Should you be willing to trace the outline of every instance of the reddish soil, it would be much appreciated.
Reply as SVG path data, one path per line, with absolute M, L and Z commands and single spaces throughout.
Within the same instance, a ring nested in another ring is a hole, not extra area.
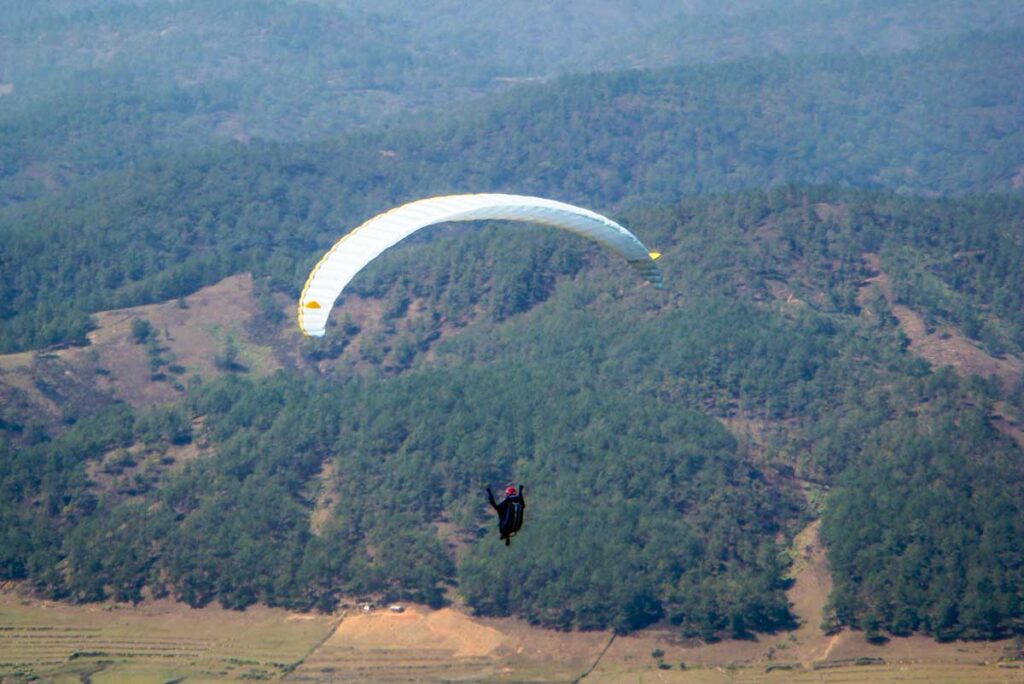
M 1005 387 L 1009 387 L 1020 378 L 1024 363 L 1016 357 L 997 358 L 990 355 L 952 326 L 943 326 L 929 333 L 922 317 L 910 308 L 896 303 L 889 276 L 882 270 L 879 257 L 875 254 L 864 254 L 865 261 L 875 274 L 864 283 L 858 298 L 863 303 L 873 285 L 884 296 L 900 326 L 910 342 L 910 350 L 928 361 L 934 366 L 951 366 L 958 373 L 965 376 L 975 374 L 986 378 L 992 375 L 998 377 Z
M 1017 173 L 1012 177 L 1011 182 L 1011 187 L 1015 190 L 1019 190 L 1024 189 L 1024 166 L 1021 166 Z
M 241 362 L 249 372 L 258 374 L 270 372 L 280 367 L 270 350 L 248 342 L 249 336 L 245 328 L 255 308 L 251 276 L 238 274 L 203 289 L 181 300 L 96 313 L 97 328 L 88 334 L 89 346 L 20 353 L 0 356 L 0 396 L 24 402 L 27 414 L 59 416 L 63 405 L 79 406 L 121 398 L 137 408 L 172 402 L 182 397 L 184 384 L 191 375 L 210 377 L 223 373 L 214 360 L 223 350 L 229 337 L 235 340 Z M 150 323 L 162 362 L 155 372 L 150 364 L 150 353 L 145 344 L 137 344 L 132 337 L 132 321 L 142 318 Z
M 337 469 L 333 460 L 328 460 L 323 465 L 322 469 L 317 478 L 317 483 L 320 489 L 317 494 L 314 508 L 310 518 L 310 529 L 315 534 L 320 534 L 334 511 L 338 498 L 338 493 L 336 487 L 336 479 Z

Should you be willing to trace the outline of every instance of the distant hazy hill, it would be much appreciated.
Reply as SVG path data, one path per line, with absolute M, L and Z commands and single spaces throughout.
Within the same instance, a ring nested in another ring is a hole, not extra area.
M 27 2 L 12 0 L 0 18 L 0 202 L 16 201 L 149 157 L 226 141 L 251 139 L 308 140 L 379 122 L 386 115 L 449 104 L 507 88 L 510 83 L 577 72 L 715 62 L 745 57 L 803 53 L 885 53 L 916 48 L 959 32 L 1004 29 L 1024 23 L 1024 12 L 1017 3 L 911 0 L 894 3 L 775 1 L 663 3 L 650 0 L 439 3 L 290 2 L 209 0 L 126 2 Z
M 90 311 L 176 297 L 243 269 L 273 277 L 275 286 L 293 293 L 315 254 L 348 227 L 398 202 L 437 193 L 499 190 L 555 196 L 605 209 L 655 200 L 669 202 L 683 195 L 803 181 L 892 188 L 904 192 L 932 193 L 1018 189 L 1021 185 L 1024 119 L 1019 115 L 1024 91 L 1024 34 L 1013 31 L 958 40 L 947 46 L 890 57 L 779 58 L 718 66 L 569 77 L 544 85 L 524 86 L 489 103 L 380 131 L 351 134 L 331 143 L 287 146 L 255 143 L 149 164 L 60 195 L 1 211 L 0 348 L 10 350 L 82 337 Z

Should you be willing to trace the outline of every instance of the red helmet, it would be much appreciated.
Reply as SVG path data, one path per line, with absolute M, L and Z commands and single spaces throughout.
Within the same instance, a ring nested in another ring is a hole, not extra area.
M 508 496 L 512 496 L 516 495 L 516 488 L 513 486 L 508 486 L 505 492 L 507 497 Z

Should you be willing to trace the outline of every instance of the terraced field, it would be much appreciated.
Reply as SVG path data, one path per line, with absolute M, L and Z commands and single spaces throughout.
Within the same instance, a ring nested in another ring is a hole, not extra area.
M 37 678 L 100 682 L 165 682 L 171 680 L 263 680 L 280 678 L 305 657 L 336 626 L 336 619 L 323 616 L 293 616 L 283 610 L 263 609 L 241 613 L 212 608 L 196 610 L 163 601 L 136 608 L 112 606 L 79 607 L 19 602 L 8 596 L 0 602 L 0 677 L 13 680 Z
M 367 649 L 341 646 L 320 648 L 298 671 L 287 676 L 289 682 L 372 682 L 449 681 L 469 678 L 476 680 L 498 673 L 494 659 L 487 657 L 456 657 L 453 651 L 448 649 L 426 649 L 390 648 Z
M 309 615 L 259 607 L 240 612 L 211 607 L 196 610 L 166 601 L 150 601 L 137 606 L 107 605 L 74 606 L 29 600 L 12 591 L 0 591 L 0 684 L 34 681 L 102 684 L 106 682 L 148 683 L 234 681 L 334 682 L 576 682 L 587 671 L 583 684 L 624 682 L 697 684 L 810 683 L 886 684 L 900 682 L 1024 684 L 1023 645 L 1017 641 L 939 644 L 924 637 L 897 638 L 884 645 L 869 645 L 860 633 L 846 631 L 830 638 L 810 628 L 748 641 L 707 644 L 681 643 L 671 631 L 653 629 L 612 639 L 608 632 L 553 632 L 510 619 L 477 619 L 450 608 L 435 610 L 410 605 L 401 614 L 383 610 L 339 616 Z M 796 581 L 804 580 L 815 565 L 813 557 Z

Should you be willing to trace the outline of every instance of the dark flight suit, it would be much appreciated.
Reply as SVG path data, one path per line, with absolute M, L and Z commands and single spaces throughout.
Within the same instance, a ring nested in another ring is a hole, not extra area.
M 490 488 L 487 489 L 490 504 L 496 511 L 499 517 L 499 526 L 500 538 L 505 540 L 506 545 L 510 545 L 510 538 L 516 534 L 522 526 L 525 503 L 523 495 L 523 486 L 520 485 L 518 493 L 512 496 L 507 496 L 500 503 L 496 502 Z

